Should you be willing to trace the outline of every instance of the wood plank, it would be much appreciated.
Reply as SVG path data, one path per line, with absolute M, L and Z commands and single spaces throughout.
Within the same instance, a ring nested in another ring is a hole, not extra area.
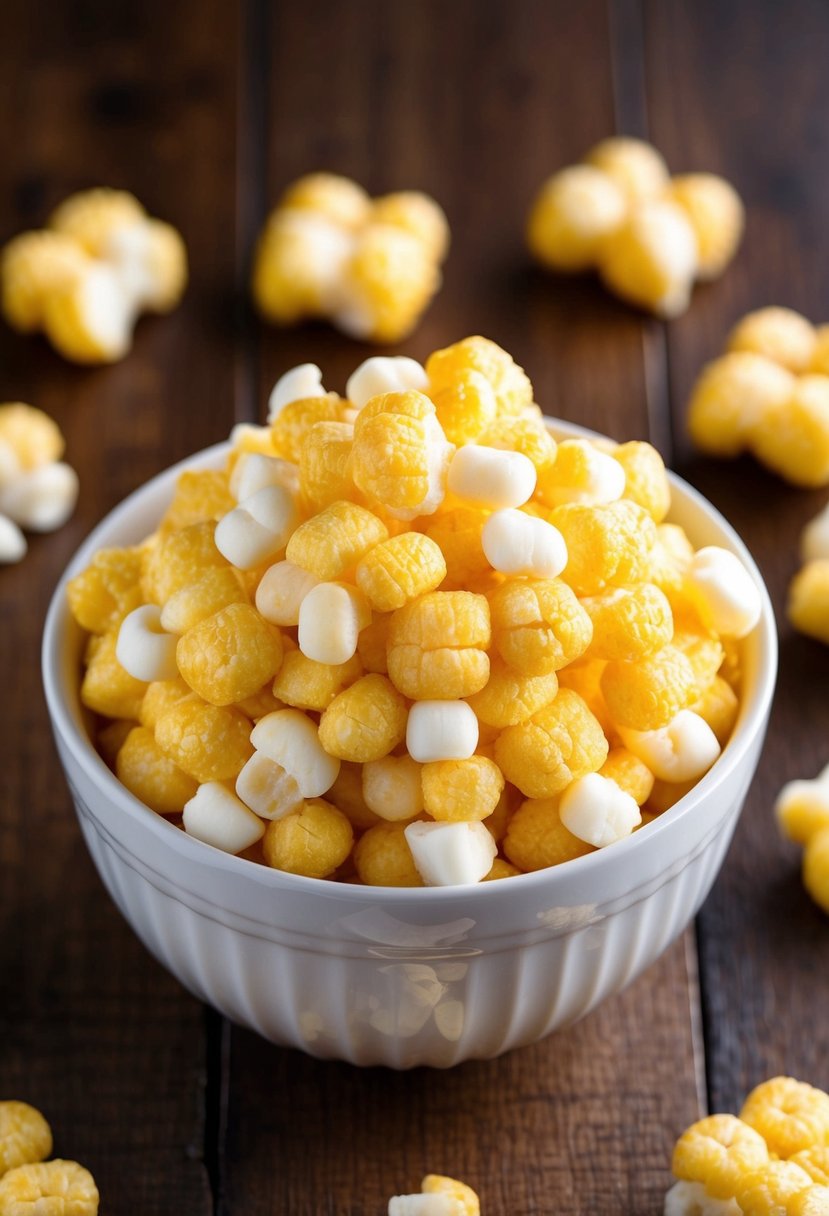
M 820 961 L 827 947 L 827 920 L 809 902 L 798 878 L 799 851 L 780 842 L 772 817 L 773 797 L 786 779 L 812 775 L 827 762 L 829 650 L 794 634 L 784 618 L 786 587 L 798 564 L 797 548 L 801 526 L 826 502 L 826 491 L 808 493 L 783 484 L 746 459 L 733 464 L 695 458 L 684 434 L 686 401 L 701 364 L 720 352 L 729 328 L 747 311 L 770 303 L 795 307 L 817 322 L 829 317 L 829 290 L 824 273 L 829 251 L 824 212 L 829 180 L 824 117 L 829 107 L 829 84 L 824 67 L 829 55 L 829 9 L 806 0 L 778 8 L 742 0 L 725 7 L 713 0 L 646 4 L 651 134 L 674 170 L 701 169 L 724 173 L 738 187 L 748 207 L 747 237 L 737 260 L 721 281 L 697 290 L 690 311 L 669 328 L 669 343 L 674 425 L 681 472 L 703 491 L 737 527 L 757 559 L 772 594 L 781 634 L 780 678 L 765 752 L 726 866 L 698 920 L 711 1109 L 736 1109 L 749 1087 L 781 1070 L 825 1086 L 829 1083 L 829 1023 L 814 1014 L 829 1002 L 829 974 Z
M 604 3 L 565 3 L 385 5 L 362 1 L 325 4 L 326 21 L 309 6 L 274 7 L 269 28 L 266 194 L 269 203 L 298 174 L 319 167 L 352 174 L 374 192 L 416 186 L 432 191 L 448 211 L 454 240 L 443 290 L 404 351 L 419 356 L 474 331 L 498 339 L 529 370 L 543 408 L 624 438 L 650 434 L 641 319 L 607 297 L 595 282 L 554 280 L 531 267 L 522 242 L 521 220 L 541 179 L 615 128 L 610 36 Z M 692 942 L 679 943 L 645 977 L 572 1030 L 493 1062 L 466 1065 L 446 1074 L 422 1070 L 403 1075 L 315 1062 L 296 1053 L 273 1050 L 251 1034 L 231 1029 L 226 1152 L 221 1192 L 229 1215 L 379 1213 L 392 1192 L 415 1187 L 426 1170 L 441 1170 L 466 1178 L 479 1189 L 487 1212 L 658 1211 L 666 1184 L 672 1139 L 700 1110 L 694 1037 L 697 1003 Z M 304 359 L 321 364 L 328 385 L 342 390 L 349 371 L 372 351 L 317 325 L 281 332 L 259 328 L 260 411 L 275 376 Z M 310 87 L 316 64 L 325 64 L 325 90 Z
M 4 681 L 0 758 L 3 776 L 0 842 L 0 1097 L 23 1097 L 44 1110 L 53 1125 L 57 1153 L 83 1161 L 96 1175 L 107 1214 L 166 1212 L 197 1216 L 214 1211 L 204 1160 L 206 1040 L 204 1010 L 149 957 L 111 904 L 85 852 L 51 740 L 37 669 L 42 618 L 52 586 L 77 543 L 114 503 L 169 463 L 227 433 L 233 417 L 233 350 L 222 302 L 233 288 L 235 227 L 236 11 L 217 2 L 120 6 L 92 0 L 43 9 L 15 0 L 0 15 L 0 71 L 6 91 L 2 114 L 5 189 L 0 197 L 0 240 L 42 222 L 53 205 L 74 189 L 101 183 L 133 189 L 152 212 L 180 226 L 189 247 L 193 281 L 183 306 L 170 317 L 140 321 L 133 354 L 115 367 L 89 371 L 64 364 L 41 340 L 0 332 L 1 398 L 27 400 L 53 414 L 68 437 L 68 458 L 80 474 L 81 496 L 76 516 L 60 533 L 35 540 L 23 564 L 0 571 L 0 667 Z

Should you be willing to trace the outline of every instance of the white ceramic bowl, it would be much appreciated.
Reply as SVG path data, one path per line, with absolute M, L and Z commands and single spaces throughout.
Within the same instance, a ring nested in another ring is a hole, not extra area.
M 160 475 L 121 504 L 88 537 L 57 586 L 46 621 L 43 649 L 45 689 L 57 745 L 89 851 L 111 896 L 148 949 L 191 991 L 229 1017 L 277 1043 L 362 1065 L 446 1067 L 469 1058 L 489 1057 L 535 1040 L 582 1017 L 601 1000 L 622 988 L 660 955 L 693 918 L 720 868 L 757 763 L 769 714 L 776 669 L 776 634 L 771 604 L 751 556 L 725 520 L 689 486 L 672 476 L 673 520 L 683 525 L 696 545 L 719 544 L 737 553 L 762 589 L 762 619 L 745 646 L 745 679 L 740 713 L 733 737 L 709 773 L 674 807 L 621 843 L 558 867 L 476 887 L 417 889 L 364 888 L 293 876 L 252 864 L 194 840 L 145 807 L 116 780 L 90 742 L 78 696 L 81 633 L 66 609 L 66 583 L 101 547 L 134 544 L 151 531 L 165 508 L 182 467 L 217 467 L 228 449 L 221 444 Z M 555 434 L 585 434 L 577 428 L 555 423 Z

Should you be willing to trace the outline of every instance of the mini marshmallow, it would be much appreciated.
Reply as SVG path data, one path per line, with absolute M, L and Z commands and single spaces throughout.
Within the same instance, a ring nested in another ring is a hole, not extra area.
M 695 553 L 685 573 L 684 589 L 694 602 L 704 621 L 719 635 L 740 638 L 747 636 L 758 622 L 761 612 L 760 594 L 754 581 L 739 559 L 729 551 L 716 546 L 707 546 Z
M 448 489 L 459 498 L 493 509 L 519 507 L 529 500 L 536 488 L 536 470 L 529 458 L 520 453 L 468 443 L 457 450 L 449 465 Z
M 804 562 L 823 559 L 829 559 L 829 503 L 822 511 L 807 524 L 803 531 L 801 539 L 801 557 Z
M 15 522 L 5 515 L 0 514 L 0 564 L 11 564 L 20 561 L 25 555 L 27 551 L 27 542 L 22 532 Z
M 422 1194 L 396 1195 L 389 1200 L 388 1209 L 388 1216 L 463 1216 L 462 1210 L 457 1202 L 451 1196 L 444 1194 Z
M 491 514 L 482 528 L 481 537 L 484 553 L 492 568 L 506 574 L 531 576 L 538 578 L 554 578 L 562 572 L 568 561 L 566 543 L 558 529 L 542 519 L 513 508 L 507 508 Z
M 79 487 L 77 474 L 70 466 L 62 462 L 51 462 L 14 477 L 0 489 L 0 510 L 22 527 L 34 532 L 47 532 L 57 529 L 71 516 L 77 500 Z
M 339 773 L 340 761 L 326 753 L 320 744 L 317 726 L 301 710 L 285 709 L 272 712 L 259 720 L 251 733 L 250 740 L 256 749 L 278 765 L 295 780 L 303 798 L 320 797 L 328 791 Z
M 418 762 L 425 763 L 434 761 L 467 759 L 473 755 L 478 744 L 479 732 L 478 720 L 472 708 L 465 701 L 432 701 L 424 700 L 413 703 L 407 720 L 406 747 L 411 757 Z
M 698 1182 L 678 1181 L 666 1193 L 664 1203 L 663 1216 L 741 1216 L 742 1210 L 735 1199 L 717 1199 L 709 1195 L 703 1184 Z
M 323 397 L 327 395 L 322 383 L 322 374 L 320 368 L 310 363 L 305 363 L 289 370 L 276 381 L 269 398 L 267 420 L 272 422 L 285 406 L 295 401 L 316 397 Z
M 624 745 L 645 764 L 658 779 L 672 783 L 692 781 L 702 776 L 720 755 L 721 748 L 712 730 L 700 715 L 690 710 L 681 710 L 666 727 L 651 731 L 641 732 L 624 728 L 618 729 Z
M 497 847 L 492 835 L 481 821 L 467 822 L 426 822 L 416 821 L 405 828 L 404 833 L 416 867 L 427 886 L 445 886 L 478 883 L 487 875 L 497 854 Z
M 227 853 L 238 854 L 253 845 L 263 836 L 265 829 L 264 822 L 219 782 L 209 782 L 199 786 L 196 794 L 183 807 L 183 824 L 187 834 Z
M 255 452 L 243 453 L 237 460 L 230 477 L 229 488 L 232 495 L 240 504 L 260 490 L 268 486 L 278 485 L 287 490 L 291 495 L 296 496 L 300 488 L 300 473 L 297 465 L 277 457 L 271 457 Z
M 359 632 L 371 622 L 371 610 L 365 597 L 359 589 L 341 583 L 321 582 L 309 590 L 300 603 L 298 617 L 298 647 L 305 656 L 318 662 L 335 665 L 347 662 L 356 652 Z
M 559 805 L 559 813 L 561 821 L 570 833 L 579 839 L 598 848 L 604 848 L 628 836 L 641 821 L 641 813 L 635 800 L 612 780 L 595 773 L 591 773 L 572 782 L 562 794 Z
M 217 525 L 214 537 L 216 547 L 222 555 L 236 567 L 243 570 L 251 569 L 278 555 L 285 547 L 298 522 L 297 508 L 293 496 L 281 485 L 268 485 L 259 490 L 223 517 Z
M 294 627 L 298 625 L 300 608 L 304 599 L 313 588 L 319 585 L 320 581 L 316 576 L 287 560 L 283 560 L 270 567 L 264 574 L 257 587 L 255 599 L 256 608 L 264 619 L 274 624 L 287 627 Z
M 280 819 L 303 804 L 303 797 L 295 778 L 281 766 L 262 752 L 256 750 L 253 756 L 247 761 L 237 776 L 235 789 L 239 799 L 258 816 L 269 821 Z
M 119 664 L 134 678 L 146 682 L 175 679 L 178 675 L 176 657 L 177 637 L 164 631 L 161 625 L 161 610 L 157 605 L 147 604 L 135 609 L 123 619 L 119 631 L 116 646 L 116 657 Z
M 350 376 L 346 385 L 346 398 L 359 410 L 373 397 L 390 392 L 401 392 L 412 390 L 427 392 L 428 386 L 428 378 L 422 365 L 415 360 L 407 357 L 390 357 L 376 356 L 365 360 Z

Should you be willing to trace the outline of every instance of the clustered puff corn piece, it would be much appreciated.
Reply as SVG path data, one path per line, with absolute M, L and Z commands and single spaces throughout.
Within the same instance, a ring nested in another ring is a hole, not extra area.
M 53 1137 L 48 1123 L 40 1112 L 26 1103 L 18 1101 L 0 1101 L 0 1216 L 28 1216 L 42 1213 L 46 1216 L 96 1216 L 99 1206 L 99 1193 L 90 1172 L 74 1161 L 60 1159 L 48 1160 L 53 1148 Z
M 736 253 L 744 227 L 744 208 L 734 188 L 722 178 L 706 172 L 671 177 L 662 155 L 647 142 L 621 137 L 605 139 L 588 152 L 582 163 L 563 169 L 545 181 L 532 207 L 526 235 L 531 252 L 545 266 L 557 272 L 570 273 L 597 270 L 606 286 L 624 299 L 661 317 L 674 317 L 687 310 L 694 281 L 719 278 Z
M 450 1177 L 430 1174 L 423 1178 L 420 1192 L 394 1196 L 388 1202 L 388 1216 L 480 1216 L 480 1202 L 476 1192 L 466 1184 Z
M 673 1151 L 672 1172 L 678 1180 L 665 1197 L 664 1216 L 826 1216 L 829 1211 L 829 1094 L 790 1077 L 778 1076 L 759 1085 L 749 1094 L 738 1117 L 728 1114 L 715 1114 L 693 1124 L 679 1138 Z
M 829 484 L 829 324 L 815 328 L 806 318 L 789 308 L 767 307 L 746 315 L 729 334 L 725 354 L 705 366 L 693 390 L 688 409 L 687 423 L 691 439 L 702 452 L 718 458 L 733 458 L 748 451 L 774 473 L 795 485 L 814 488 Z
M 139 201 L 126 191 L 98 188 L 71 195 L 52 214 L 45 229 L 21 233 L 5 246 L 0 261 L 0 285 L 3 315 L 12 327 L 22 333 L 43 332 L 59 353 L 73 362 L 85 364 L 112 363 L 122 358 L 129 350 L 136 321 L 142 312 L 167 313 L 178 304 L 187 282 L 187 255 L 181 236 L 171 225 L 148 216 Z
M 61 460 L 65 446 L 64 438 L 55 422 L 42 411 L 23 403 L 0 404 L 0 564 L 16 563 L 26 555 L 27 545 L 23 530 L 40 533 L 50 532 L 62 526 L 74 511 L 78 493 L 78 479 L 74 470 Z
M 785 837 L 804 848 L 803 865 L 803 880 L 807 890 L 819 907 L 829 915 L 829 765 L 815 779 L 799 779 L 788 782 L 780 792 L 775 804 L 775 812 L 779 828 Z
M 326 173 L 315 173 L 298 179 L 288 188 L 268 218 L 259 239 L 254 260 L 252 288 L 255 301 L 263 317 L 279 325 L 291 325 L 307 319 L 325 318 L 354 339 L 393 344 L 409 335 L 441 284 L 440 268 L 448 251 L 449 229 L 443 210 L 428 195 L 413 191 L 400 192 L 373 199 L 353 180 Z
M 789 620 L 797 631 L 829 645 L 829 503 L 804 529 L 800 544 L 801 568 L 790 583 L 788 595 L 787 614 Z
M 719 547 L 695 551 L 681 528 L 664 522 L 671 499 L 659 454 L 647 444 L 554 440 L 535 404 L 531 382 L 506 351 L 475 336 L 433 353 L 423 366 L 408 358 L 373 357 L 355 369 L 343 397 L 325 390 L 319 368 L 305 364 L 286 373 L 272 391 L 268 426 L 236 428 L 225 470 L 185 472 L 157 532 L 135 548 L 104 550 L 69 586 L 69 607 L 89 635 L 81 697 L 105 721 L 98 736 L 100 750 L 132 794 L 206 843 L 289 872 L 371 885 L 447 885 L 507 877 L 566 861 L 613 844 L 678 800 L 714 763 L 738 716 L 739 642 L 756 625 L 761 605 L 753 580 L 733 555 Z

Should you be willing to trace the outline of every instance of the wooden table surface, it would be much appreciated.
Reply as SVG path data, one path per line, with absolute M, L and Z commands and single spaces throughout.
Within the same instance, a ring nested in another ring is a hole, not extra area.
M 7 0 L 0 11 L 0 241 L 39 223 L 67 192 L 96 183 L 126 187 L 185 234 L 193 277 L 184 305 L 169 318 L 141 321 L 131 355 L 115 367 L 89 371 L 63 364 L 42 341 L 0 332 L 0 399 L 30 401 L 58 419 L 83 488 L 75 518 L 57 534 L 35 540 L 23 564 L 0 571 L 0 790 L 0 1096 L 27 1099 L 49 1114 L 59 1155 L 80 1159 L 97 1176 L 104 1216 L 252 1216 L 383 1213 L 390 1193 L 414 1188 L 425 1170 L 454 1173 L 479 1189 L 487 1215 L 658 1213 L 675 1136 L 704 1110 L 735 1110 L 750 1086 L 781 1070 L 825 1086 L 829 1080 L 829 922 L 810 903 L 799 881 L 797 851 L 778 840 L 770 807 L 783 780 L 813 773 L 827 760 L 829 651 L 792 633 L 781 615 L 800 528 L 827 496 L 790 489 L 746 461 L 725 465 L 695 458 L 685 436 L 684 415 L 692 380 L 741 314 L 766 302 L 794 306 L 816 321 L 829 319 L 829 7 L 818 0 L 761 4 L 756 0 L 419 0 L 309 0 L 305 3 L 211 0 L 75 0 L 50 6 Z M 75 546 L 111 506 L 161 468 L 226 435 L 233 421 L 262 418 L 268 387 L 285 368 L 308 359 L 323 366 L 326 384 L 342 389 L 349 370 L 370 351 L 318 326 L 277 333 L 254 319 L 245 294 L 256 228 L 284 184 L 313 167 L 349 173 L 374 192 L 421 186 L 443 203 L 454 229 L 444 288 L 404 351 L 418 357 L 474 331 L 497 339 L 529 371 L 544 410 L 623 438 L 652 438 L 671 465 L 709 496 L 745 537 L 767 578 L 781 623 L 781 673 L 767 746 L 728 860 L 693 929 L 638 981 L 571 1030 L 495 1061 L 400 1075 L 316 1061 L 269 1045 L 198 1004 L 146 953 L 107 897 L 85 851 L 51 741 L 38 672 L 38 644 L 48 595 Z M 687 315 L 667 326 L 626 309 L 589 280 L 556 281 L 531 268 L 521 240 L 524 215 L 540 179 L 613 131 L 651 137 L 674 168 L 720 171 L 736 184 L 748 206 L 748 232 L 737 261 L 721 281 L 697 290 Z

